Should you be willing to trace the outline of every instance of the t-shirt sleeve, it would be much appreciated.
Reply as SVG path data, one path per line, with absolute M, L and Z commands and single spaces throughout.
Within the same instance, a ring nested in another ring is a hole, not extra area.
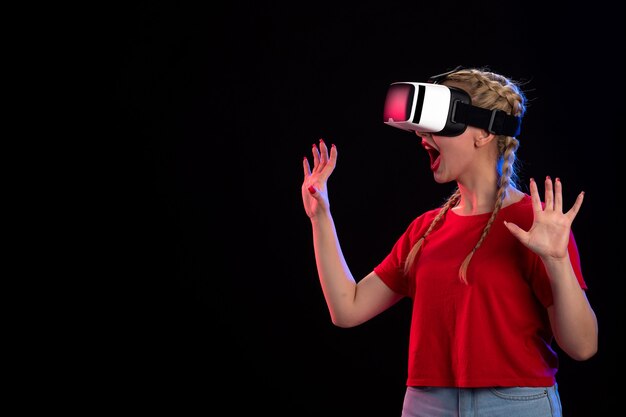
M 535 263 L 532 275 L 532 286 L 537 296 L 545 307 L 550 307 L 553 303 L 553 298 L 550 284 L 544 264 L 538 256 L 535 256 Z M 582 272 L 580 256 L 573 232 L 571 230 L 568 246 L 568 250 L 570 261 L 579 284 L 583 290 L 587 290 L 587 285 L 584 279 Z
M 404 272 L 404 267 L 405 261 L 413 245 L 419 237 L 418 232 L 423 221 L 423 215 L 413 221 L 396 242 L 389 253 L 374 269 L 374 271 L 388 287 L 397 293 L 407 296 L 412 296 L 410 281 Z

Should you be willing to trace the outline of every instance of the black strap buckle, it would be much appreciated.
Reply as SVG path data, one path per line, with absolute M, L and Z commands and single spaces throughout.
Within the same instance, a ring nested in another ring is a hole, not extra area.
M 457 109 L 457 105 L 462 102 L 459 100 L 455 100 L 453 104 L 451 113 L 450 120 L 453 123 L 459 123 L 456 119 Z
M 503 127 L 505 118 L 507 114 L 503 110 L 497 109 L 493 109 L 491 113 L 489 124 L 487 128 L 488 132 L 494 134 L 498 134 L 497 132 L 501 131 L 502 127 Z

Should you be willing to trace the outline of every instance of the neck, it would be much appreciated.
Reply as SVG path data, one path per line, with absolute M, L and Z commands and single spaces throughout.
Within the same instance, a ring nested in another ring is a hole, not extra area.
M 496 203 L 497 189 L 494 187 L 471 187 L 458 183 L 461 196 L 458 205 L 452 209 L 456 214 L 463 215 L 474 215 L 493 212 Z M 505 207 L 518 201 L 523 197 L 523 193 L 510 185 L 506 190 L 502 207 Z

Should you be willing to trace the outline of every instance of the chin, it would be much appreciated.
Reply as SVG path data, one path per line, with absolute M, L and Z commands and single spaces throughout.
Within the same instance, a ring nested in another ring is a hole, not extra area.
M 441 184 L 449 183 L 450 182 L 454 180 L 452 179 L 450 179 L 441 175 L 442 174 L 433 173 L 433 177 L 436 183 Z

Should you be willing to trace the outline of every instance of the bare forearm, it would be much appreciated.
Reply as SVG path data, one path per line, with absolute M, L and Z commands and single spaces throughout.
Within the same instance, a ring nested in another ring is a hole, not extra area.
M 333 323 L 340 325 L 354 301 L 356 288 L 356 283 L 346 263 L 340 246 L 335 227 L 331 214 L 327 212 L 312 219 L 313 239 L 316 262 L 319 277 L 324 296 L 330 312 Z
M 596 354 L 598 339 L 598 329 L 596 316 L 577 280 L 569 259 L 558 261 L 545 261 L 544 264 L 551 279 L 554 304 L 551 313 L 552 328 L 557 342 L 564 351 L 575 360 L 585 360 Z

